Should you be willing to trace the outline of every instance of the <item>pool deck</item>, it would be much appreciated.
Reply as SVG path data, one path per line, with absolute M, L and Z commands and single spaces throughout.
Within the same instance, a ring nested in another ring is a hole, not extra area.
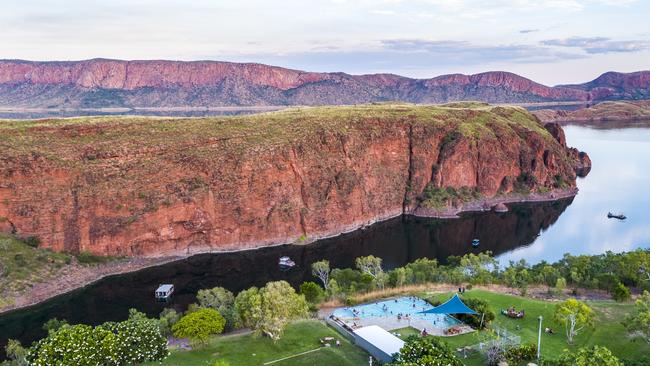
M 390 332 L 402 328 L 411 327 L 421 332 L 425 329 L 429 335 L 447 337 L 474 332 L 476 330 L 461 322 L 458 324 L 445 329 L 432 326 L 430 319 L 424 319 L 416 317 L 403 317 L 400 319 L 394 314 L 383 316 L 349 317 L 335 317 L 337 321 L 343 323 L 352 329 L 373 325 L 376 325 Z M 323 319 L 331 317 L 336 310 L 341 308 L 334 308 L 318 313 Z M 457 332 L 451 335 L 445 333 L 448 328 L 456 328 Z M 387 298 L 372 303 L 384 302 L 395 298 Z
M 409 327 L 415 328 L 421 332 L 426 329 L 428 334 L 436 336 L 451 336 L 446 334 L 444 329 L 432 327 L 430 321 L 418 318 L 406 319 L 403 318 L 398 320 L 396 316 L 388 316 L 384 317 L 376 317 L 356 318 L 352 320 L 348 319 L 340 319 L 353 329 L 371 325 L 377 325 L 388 331 Z M 458 328 L 461 332 L 454 334 L 456 335 L 474 332 L 474 329 L 462 323 L 453 327 Z

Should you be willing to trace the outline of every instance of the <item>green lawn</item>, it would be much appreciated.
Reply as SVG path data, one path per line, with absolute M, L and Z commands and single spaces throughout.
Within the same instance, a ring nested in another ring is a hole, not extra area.
M 554 328 L 555 334 L 549 334 L 542 332 L 541 350 L 544 357 L 555 358 L 565 349 L 574 350 L 580 347 L 596 345 L 606 346 L 616 355 L 621 358 L 636 358 L 650 352 L 650 345 L 639 338 L 631 338 L 621 323 L 625 315 L 631 311 L 633 307 L 632 303 L 617 303 L 613 301 L 587 301 L 586 303 L 596 311 L 595 328 L 583 330 L 576 338 L 574 346 L 569 346 L 566 342 L 563 325 L 552 322 L 552 317 L 556 302 L 543 301 L 473 289 L 462 296 L 468 298 L 480 298 L 488 301 L 493 311 L 497 314 L 494 324 L 506 329 L 520 336 L 523 343 L 537 343 L 538 325 L 538 315 L 543 317 L 543 327 Z M 480 335 L 469 334 L 455 337 L 445 338 L 450 347 L 456 348 L 477 343 Z M 526 313 L 525 319 L 510 319 L 500 314 L 500 310 L 514 305 L 517 309 L 524 309 Z M 431 300 L 446 300 L 451 294 L 422 296 Z M 480 365 L 470 360 L 467 365 Z
M 367 364 L 368 355 L 361 349 L 353 345 L 335 331 L 321 322 L 313 320 L 306 320 L 293 323 L 288 326 L 283 336 L 279 341 L 275 342 L 266 337 L 254 337 L 250 335 L 240 335 L 217 337 L 211 340 L 205 348 L 189 351 L 172 351 L 170 356 L 161 364 L 171 366 L 198 366 L 211 365 L 217 360 L 226 360 L 231 366 L 246 365 L 262 365 L 267 362 L 316 349 L 317 351 L 271 364 L 275 366 L 303 366 L 320 365 L 353 366 Z M 342 342 L 342 347 L 321 347 L 319 339 L 327 336 L 334 337 Z M 161 363 L 154 362 L 146 365 L 155 366 Z

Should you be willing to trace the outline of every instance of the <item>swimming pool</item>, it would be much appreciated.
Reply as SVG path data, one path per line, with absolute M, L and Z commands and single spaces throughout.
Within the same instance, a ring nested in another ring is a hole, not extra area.
M 336 309 L 332 314 L 334 316 L 344 320 L 358 320 L 362 323 L 367 323 L 362 320 L 378 319 L 383 318 L 394 320 L 399 320 L 399 324 L 408 325 L 412 326 L 416 323 L 438 329 L 446 329 L 455 325 L 460 324 L 460 321 L 448 315 L 442 314 L 422 314 L 420 312 L 435 308 L 424 300 L 417 297 L 402 297 L 393 299 L 350 307 Z M 397 324 L 391 320 L 390 322 L 381 322 L 384 324 Z

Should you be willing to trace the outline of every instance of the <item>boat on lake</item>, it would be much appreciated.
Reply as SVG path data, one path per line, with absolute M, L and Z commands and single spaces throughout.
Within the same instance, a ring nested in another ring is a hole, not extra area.
M 286 256 L 283 256 L 279 258 L 279 262 L 278 263 L 281 269 L 289 269 L 293 268 L 296 264 L 295 263 L 290 257 Z
M 155 298 L 160 301 L 165 301 L 169 299 L 173 293 L 174 292 L 174 288 L 173 284 L 162 284 L 156 289 L 155 294 Z
M 621 220 L 625 220 L 626 218 L 627 217 L 623 214 L 622 213 L 618 214 L 613 214 L 610 212 L 608 212 L 607 217 L 610 218 L 615 218 Z

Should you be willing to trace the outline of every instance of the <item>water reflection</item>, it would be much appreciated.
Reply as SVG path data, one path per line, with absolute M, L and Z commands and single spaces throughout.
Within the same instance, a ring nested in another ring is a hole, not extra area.
M 568 125 L 564 127 L 569 144 L 589 153 L 593 164 L 588 177 L 578 180 L 579 193 L 572 204 L 563 215 L 561 220 L 535 241 L 534 245 L 526 249 L 518 249 L 501 256 L 502 261 L 524 259 L 533 263 L 543 260 L 552 261 L 560 259 L 564 253 L 579 254 L 599 254 L 609 250 L 617 252 L 650 246 L 650 219 L 648 215 L 650 204 L 650 172 L 648 171 L 650 154 L 650 121 L 602 122 L 585 125 Z M 626 213 L 627 220 L 608 219 L 606 216 L 609 211 Z
M 333 267 L 352 267 L 356 257 L 370 254 L 384 258 L 386 269 L 401 266 L 418 258 L 427 257 L 444 261 L 448 256 L 488 250 L 500 254 L 532 243 L 540 233 L 550 227 L 571 203 L 572 198 L 554 202 L 512 205 L 510 212 L 500 214 L 492 212 L 463 215 L 461 219 L 442 220 L 408 217 L 401 217 L 377 224 L 362 230 L 302 246 L 289 245 L 242 252 L 199 255 L 177 262 L 103 280 L 96 284 L 29 309 L 14 312 L 0 318 L 0 343 L 5 343 L 7 338 L 16 338 L 26 343 L 43 336 L 42 324 L 50 318 L 55 317 L 74 323 L 98 324 L 110 320 L 121 320 L 126 318 L 129 308 L 134 307 L 151 315 L 156 315 L 167 305 L 182 310 L 194 300 L 194 295 L 199 289 L 223 286 L 235 292 L 251 286 L 260 286 L 269 281 L 282 279 L 296 285 L 306 280 L 314 280 L 310 272 L 310 263 L 322 259 L 328 259 Z M 172 303 L 165 305 L 154 301 L 153 292 L 158 283 L 174 282 L 176 292 Z M 299 265 L 288 273 L 278 270 L 277 261 L 280 255 L 290 255 Z M 481 239 L 481 248 L 472 248 L 470 242 L 476 237 Z

